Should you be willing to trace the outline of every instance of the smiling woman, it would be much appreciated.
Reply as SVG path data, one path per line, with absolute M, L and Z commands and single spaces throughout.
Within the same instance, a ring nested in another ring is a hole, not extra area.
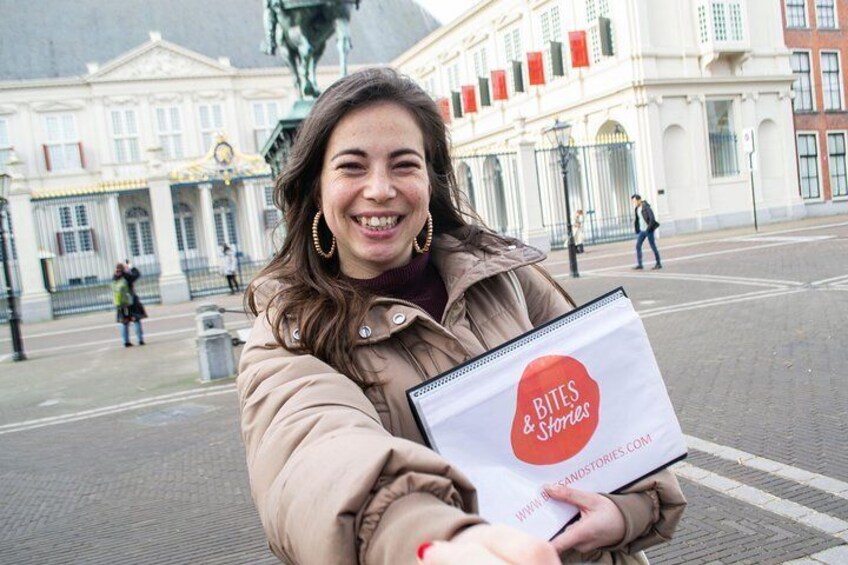
M 289 230 L 282 248 L 249 288 L 247 301 L 257 318 L 240 360 L 238 385 L 251 488 L 271 549 L 283 561 L 293 563 L 409 563 L 463 563 L 551 563 L 599 560 L 608 563 L 639 563 L 629 553 L 670 538 L 685 503 L 673 475 L 664 470 L 633 486 L 628 494 L 610 496 L 567 489 L 549 492 L 551 498 L 580 506 L 582 520 L 549 543 L 503 526 L 484 524 L 476 512 L 475 488 L 461 472 L 425 445 L 405 397 L 405 390 L 569 311 L 574 301 L 536 264 L 545 257 L 539 251 L 493 233 L 472 216 L 465 215 L 452 168 L 445 125 L 432 99 L 410 80 L 389 69 L 367 69 L 341 79 L 323 93 L 299 131 L 288 163 L 275 186 L 275 202 L 283 209 Z

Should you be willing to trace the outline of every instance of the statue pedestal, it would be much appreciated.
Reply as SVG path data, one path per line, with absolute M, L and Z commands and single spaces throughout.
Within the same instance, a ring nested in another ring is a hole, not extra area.
M 308 115 L 315 103 L 315 99 L 303 99 L 295 101 L 287 115 L 280 120 L 260 152 L 264 159 L 271 167 L 273 177 L 277 177 L 284 167 L 288 159 L 298 126 Z

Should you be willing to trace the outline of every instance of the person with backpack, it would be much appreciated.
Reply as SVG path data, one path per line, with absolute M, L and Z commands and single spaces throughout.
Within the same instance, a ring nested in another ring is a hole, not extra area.
M 141 276 L 139 271 L 128 262 L 124 263 L 117 263 L 112 283 L 113 301 L 116 308 L 116 320 L 121 326 L 121 333 L 125 348 L 133 345 L 130 340 L 129 323 L 134 323 L 136 336 L 139 345 L 145 345 L 141 320 L 147 317 L 146 311 L 141 301 L 134 290 L 134 282 Z

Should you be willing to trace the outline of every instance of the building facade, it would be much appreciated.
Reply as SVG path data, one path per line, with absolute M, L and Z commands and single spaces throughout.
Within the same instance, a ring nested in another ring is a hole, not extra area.
M 806 213 L 798 188 L 793 129 L 790 53 L 784 44 L 781 10 L 777 3 L 750 0 L 483 0 L 394 60 L 394 64 L 413 77 L 439 101 L 450 127 L 457 156 L 459 181 L 487 222 L 503 232 L 520 233 L 539 244 L 562 242 L 561 226 L 565 222 L 564 193 L 557 162 L 543 132 L 558 119 L 572 124 L 575 147 L 568 173 L 572 210 L 583 208 L 587 215 L 587 227 L 601 239 L 610 233 L 632 238 L 631 194 L 638 191 L 654 205 L 665 234 L 752 224 L 754 199 L 760 222 L 801 216 Z M 741 136 L 752 130 L 756 141 L 752 176 Z
M 263 40 L 261 3 L 251 3 L 250 10 L 222 0 L 188 0 L 177 5 L 165 0 L 152 0 L 147 4 L 145 18 L 135 18 L 118 3 L 79 1 L 75 20 L 91 29 L 25 28 L 27 22 L 53 11 L 58 18 L 65 3 L 48 0 L 38 6 L 23 4 L 11 17 L 0 21 L 0 32 L 15 41 L 4 43 L 3 57 L 0 58 L 0 170 L 13 176 L 9 209 L 15 239 L 9 253 L 13 264 L 13 287 L 25 322 L 59 315 L 112 308 L 110 281 L 116 263 L 128 260 L 143 273 L 136 289 L 144 301 L 169 303 L 223 291 L 226 279 L 218 271 L 223 245 L 236 250 L 240 277 L 246 283 L 266 262 L 278 245 L 280 214 L 273 202 L 271 171 L 258 154 L 277 124 L 291 110 L 296 98 L 292 77 L 281 59 L 259 53 L 259 44 Z M 436 21 L 411 0 L 375 0 L 364 4 L 351 20 L 352 65 L 384 63 L 438 26 Z M 318 66 L 318 81 L 325 88 L 339 76 L 334 42 L 327 45 L 328 65 Z M 139 26 L 154 22 L 172 30 L 178 40 L 150 31 L 147 40 L 128 48 L 125 35 L 139 35 Z M 374 28 L 388 24 L 403 30 L 381 45 L 371 40 Z M 182 22 L 199 14 L 231 15 L 204 26 L 185 27 Z M 20 50 L 14 58 L 4 45 L 17 44 Z M 207 36 L 210 30 L 222 28 L 217 41 Z M 209 53 L 232 53 L 238 67 L 226 56 L 210 56 Z M 102 33 L 112 22 L 121 33 Z
M 846 161 L 846 147 L 848 143 L 848 112 L 845 95 L 848 87 L 844 67 L 848 50 L 848 0 L 782 0 L 785 42 L 791 51 L 791 63 L 796 79 L 793 85 L 793 105 L 800 194 L 810 214 L 828 214 L 848 211 L 848 165 Z

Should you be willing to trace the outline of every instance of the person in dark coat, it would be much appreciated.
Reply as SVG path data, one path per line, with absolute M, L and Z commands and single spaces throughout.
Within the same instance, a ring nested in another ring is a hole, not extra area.
M 646 238 L 647 239 L 655 258 L 655 264 L 653 269 L 662 269 L 661 259 L 655 241 L 655 231 L 660 225 L 657 221 L 651 207 L 647 201 L 642 200 L 640 194 L 633 194 L 631 200 L 634 206 L 634 212 L 635 220 L 634 225 L 637 236 L 636 249 L 637 265 L 633 268 L 636 270 L 643 270 L 643 265 L 642 246 Z M 643 231 L 640 220 L 640 215 L 645 224 L 645 228 Z
M 113 277 L 113 290 L 116 309 L 116 320 L 121 326 L 121 333 L 125 347 L 132 347 L 129 332 L 129 323 L 133 323 L 135 327 L 135 332 L 139 345 L 145 345 L 141 320 L 147 316 L 144 306 L 134 288 L 134 283 L 142 275 L 127 259 L 126 263 L 118 263 Z

